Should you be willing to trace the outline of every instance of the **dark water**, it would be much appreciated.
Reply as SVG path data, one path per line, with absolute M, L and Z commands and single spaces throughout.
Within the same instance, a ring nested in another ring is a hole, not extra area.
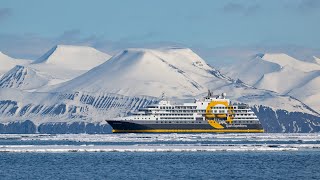
M 11 179 L 107 179 L 208 179 L 304 179 L 320 179 L 320 134 L 207 134 L 120 134 L 98 135 L 77 134 L 61 135 L 42 135 L 38 134 L 22 135 L 0 135 L 0 180 Z M 90 150 L 90 148 L 98 148 L 96 152 L 86 151 L 88 152 L 79 151 L 83 149 Z M 185 151 L 190 147 L 196 151 Z M 160 151 L 147 152 L 155 149 L 160 149 Z M 146 150 L 138 151 L 139 146 Z M 40 152 L 41 148 L 49 151 Z M 209 148 L 209 151 L 204 152 L 205 148 Z M 161 151 L 162 147 L 167 150 Z M 125 153 L 120 151 L 125 149 Z
M 137 152 L 114 152 L 92 153 L 0 153 L 0 171 L 1 179 L 320 179 L 320 151 L 298 151 L 296 152 L 159 152 L 155 153 Z

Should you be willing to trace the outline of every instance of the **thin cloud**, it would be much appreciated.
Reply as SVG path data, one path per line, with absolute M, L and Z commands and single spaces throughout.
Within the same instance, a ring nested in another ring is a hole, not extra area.
M 181 46 L 186 47 L 181 44 L 173 42 L 159 42 L 153 43 L 139 42 L 132 40 L 128 40 L 110 41 L 103 37 L 95 35 L 85 36 L 81 34 L 80 30 L 75 29 L 73 30 L 69 30 L 64 32 L 60 35 L 56 37 L 48 38 L 41 36 L 37 34 L 25 34 L 21 35 L 5 34 L 0 34 L 0 51 L 2 51 L 8 55 L 17 58 L 36 59 L 38 58 L 54 46 L 58 44 L 90 46 L 109 54 L 112 55 L 124 49 L 129 48 L 155 48 L 173 46 Z
M 256 45 L 240 47 L 222 47 L 210 48 L 199 45 L 189 46 L 180 43 L 167 41 L 159 42 L 153 42 L 145 43 L 147 42 L 125 41 L 124 40 L 118 41 L 111 41 L 101 37 L 93 35 L 84 37 L 82 36 L 80 31 L 75 29 L 63 32 L 62 34 L 54 38 L 47 38 L 34 34 L 14 35 L 0 34 L 0 51 L 2 51 L 8 55 L 16 58 L 37 59 L 54 46 L 58 44 L 77 45 L 81 45 L 93 47 L 103 52 L 113 55 L 122 50 L 128 48 L 154 48 L 171 47 L 175 46 L 180 47 L 189 47 L 208 62 L 208 63 L 218 67 L 224 64 L 247 59 L 258 53 L 285 53 L 298 59 L 309 61 L 313 60 L 313 56 L 320 57 L 320 49 L 315 49 L 298 46 L 287 45 L 279 46 L 270 46 Z
M 257 13 L 261 7 L 261 6 L 257 4 L 253 4 L 249 5 L 243 4 L 232 2 L 231 2 L 227 4 L 222 8 L 223 12 L 228 13 L 238 14 L 247 15 L 251 15 Z
M 320 1 L 318 0 L 304 0 L 300 1 L 300 2 L 297 7 L 298 10 L 305 13 L 310 12 L 319 11 L 320 9 Z
M 284 53 L 297 59 L 306 61 L 313 62 L 314 60 L 313 56 L 320 57 L 320 49 L 303 47 L 304 46 L 289 45 L 275 46 L 253 45 L 250 46 L 240 46 L 234 47 L 230 46 L 226 47 L 208 48 L 204 47 L 192 47 L 193 50 L 200 55 L 210 64 L 212 64 L 218 67 L 227 64 L 250 59 L 253 56 L 259 53 Z
M 12 12 L 13 11 L 9 8 L 0 8 L 0 20 L 2 20 L 10 16 Z
M 294 1 L 289 1 L 286 3 L 285 3 L 283 7 L 288 9 L 289 10 L 296 12 L 303 13 L 303 14 L 307 14 L 316 12 L 316 13 L 320 11 L 320 1 L 318 0 L 298 0 Z

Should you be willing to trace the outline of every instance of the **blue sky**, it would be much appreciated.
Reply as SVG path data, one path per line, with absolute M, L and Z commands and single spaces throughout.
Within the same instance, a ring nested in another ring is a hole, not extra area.
M 282 51 L 289 50 L 294 52 L 298 49 L 304 52 L 318 52 L 320 39 L 320 0 L 237 0 L 231 1 L 223 0 L 202 0 L 198 1 L 178 0 L 89 0 L 85 1 L 77 0 L 28 0 L 24 1 L 18 0 L 0 0 L 0 50 L 14 57 L 36 58 L 56 44 L 70 44 L 89 45 L 106 52 L 113 53 L 121 49 L 131 47 L 147 47 L 170 46 L 176 45 L 190 47 L 206 58 L 213 59 L 219 54 L 229 55 L 233 53 L 237 55 L 252 53 L 256 51 Z

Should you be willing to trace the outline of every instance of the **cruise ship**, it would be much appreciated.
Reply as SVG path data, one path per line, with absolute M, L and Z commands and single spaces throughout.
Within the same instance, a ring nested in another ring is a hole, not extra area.
M 105 120 L 113 127 L 113 133 L 262 133 L 264 130 L 258 118 L 250 108 L 245 104 L 234 103 L 232 104 L 230 100 L 226 98 L 226 94 L 224 93 L 215 96 L 208 90 L 208 95 L 202 99 L 196 100 L 192 103 L 185 103 L 181 105 L 171 104 L 170 101 L 163 99 L 156 104 L 152 104 L 140 109 L 129 116 L 116 118 L 109 120 Z

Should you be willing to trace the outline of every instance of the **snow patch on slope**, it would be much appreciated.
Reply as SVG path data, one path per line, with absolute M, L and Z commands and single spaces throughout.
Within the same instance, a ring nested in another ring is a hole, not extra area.
M 5 74 L 3 76 L 0 80 L 0 88 L 17 88 L 21 89 L 28 90 L 34 89 L 42 86 L 48 83 L 47 79 L 38 75 L 38 74 L 35 70 L 31 68 L 18 65 Z
M 316 62 L 316 63 L 320 64 L 320 58 L 313 56 L 313 57 Z
M 66 68 L 74 70 L 87 70 L 92 68 L 104 62 L 110 58 L 111 56 L 107 54 L 101 52 L 91 47 L 81 46 L 62 45 L 58 45 L 54 47 L 33 63 L 34 64 L 38 64 L 42 63 L 60 66 L 64 68 Z
M 317 84 L 313 83 L 309 83 L 316 79 L 320 76 L 320 65 L 316 63 L 307 62 L 298 60 L 287 55 L 279 53 L 280 54 L 257 54 L 254 58 L 244 62 L 241 62 L 241 64 L 236 64 L 230 67 L 223 68 L 224 72 L 234 78 L 239 78 L 246 83 L 260 89 L 264 89 L 273 91 L 279 93 L 283 95 L 291 95 L 309 105 L 316 110 L 320 110 L 320 102 L 316 103 L 313 98 L 317 97 L 315 91 L 318 91 L 319 88 Z M 310 93 L 310 98 L 305 96 Z M 304 89 L 304 93 L 302 93 L 302 89 Z
M 307 104 L 312 107 L 319 112 L 320 112 L 320 105 L 319 101 L 320 97 L 320 91 L 319 93 L 320 87 L 320 75 L 317 76 L 309 81 L 308 81 L 302 86 L 296 88 L 291 91 L 290 94 L 295 97 L 299 97 L 299 99 Z
M 242 62 L 238 64 L 232 65 L 234 66 L 222 68 L 222 72 L 223 72 L 229 76 L 235 78 L 240 78 L 242 81 L 251 85 L 255 84 L 263 75 L 269 73 L 278 71 L 282 68 L 279 64 L 272 62 L 266 61 L 262 59 L 265 55 L 263 54 L 258 54 L 251 59 L 247 61 Z
M 294 69 L 299 69 L 299 70 L 304 72 L 308 72 L 316 70 L 320 70 L 320 65 L 313 63 L 301 61 L 289 56 L 289 55 L 281 53 L 277 54 L 264 54 L 264 56 L 262 58 L 263 60 L 275 63 L 281 66 L 281 67 L 288 66 L 292 67 Z
M 15 59 L 10 57 L 0 51 L 0 77 L 5 73 L 12 68 L 17 65 L 22 65 L 31 63 L 31 60 L 29 60 Z
M 256 87 L 260 89 L 266 89 L 274 91 L 282 94 L 286 94 L 293 90 L 293 89 L 298 88 L 302 86 L 313 79 L 319 76 L 320 76 L 320 70 L 316 71 L 307 72 L 303 72 L 297 69 L 293 69 L 292 67 L 286 66 L 279 70 L 281 71 L 269 73 L 262 76 L 262 77 L 258 82 L 254 84 L 254 87 Z

